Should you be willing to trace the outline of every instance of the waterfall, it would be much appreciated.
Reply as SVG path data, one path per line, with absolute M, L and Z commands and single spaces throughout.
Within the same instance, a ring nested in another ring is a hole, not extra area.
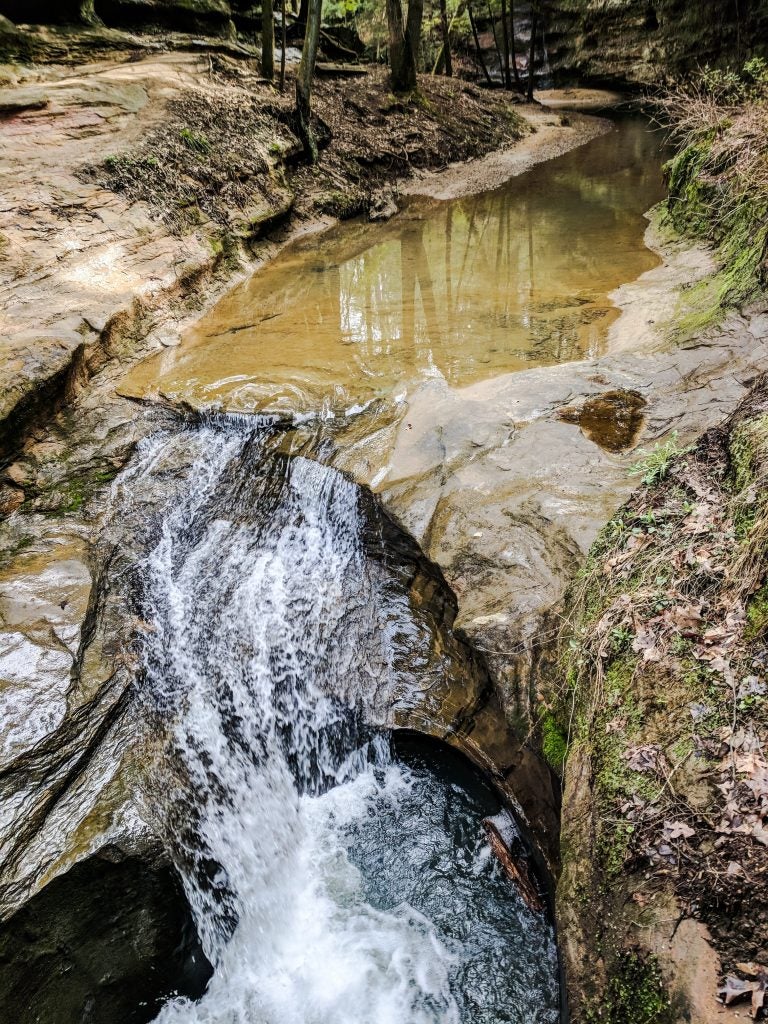
M 172 998 L 156 1017 L 159 1024 L 457 1024 L 461 1021 L 553 1020 L 554 945 L 549 927 L 534 926 L 499 876 L 477 823 L 465 829 L 463 860 L 454 870 L 452 806 L 464 798 L 393 757 L 387 736 L 366 724 L 367 698 L 399 674 L 398 649 L 414 637 L 408 599 L 364 552 L 358 488 L 339 473 L 307 458 L 269 454 L 266 425 L 226 419 L 148 438 L 117 489 L 153 496 L 149 545 L 137 568 L 141 617 L 144 621 L 141 696 L 149 718 L 166 724 L 169 766 L 150 797 L 165 824 L 206 953 L 215 969 L 207 991 L 198 1003 Z M 477 909 L 455 911 L 443 891 L 451 870 L 473 887 L 491 878 L 511 902 L 506 919 L 470 895 Z M 466 999 L 509 998 L 510 984 L 533 1010 L 513 1018 L 467 1014 Z M 513 958 L 499 986 L 481 958 Z M 516 978 L 518 952 L 506 932 L 527 942 L 532 960 Z M 432 886 L 426 866 L 444 863 Z M 471 929 L 472 913 L 487 915 Z

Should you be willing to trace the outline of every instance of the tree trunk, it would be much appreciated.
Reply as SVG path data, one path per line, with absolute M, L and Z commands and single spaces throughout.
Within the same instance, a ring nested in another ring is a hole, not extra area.
M 285 88 L 286 66 L 287 31 L 286 16 L 286 0 L 281 0 L 281 49 L 280 72 L 280 92 L 284 94 Z
M 409 0 L 405 36 L 406 46 L 413 69 L 414 83 L 416 80 L 416 75 L 418 68 L 424 0 Z
M 297 129 L 307 160 L 314 164 L 318 158 L 318 150 L 311 126 L 311 89 L 317 53 L 322 9 L 322 0 L 308 0 L 307 21 L 301 59 L 296 80 L 296 105 Z
M 420 38 L 423 9 L 423 0 L 411 0 L 408 7 L 407 19 L 404 24 L 401 0 L 386 0 L 386 6 L 389 41 L 389 53 L 392 87 L 394 92 L 399 94 L 413 92 L 417 87 L 417 60 Z
M 538 9 L 533 5 L 532 14 L 531 33 L 528 70 L 527 98 L 530 103 L 533 99 L 534 79 L 535 48 L 536 46 L 536 34 L 538 27 Z
M 518 90 L 522 91 L 522 86 L 519 69 L 517 65 L 517 60 L 515 34 L 515 23 L 514 0 L 510 0 L 510 28 L 511 56 L 512 68 L 515 84 Z
M 262 21 L 261 32 L 262 54 L 261 61 L 263 77 L 271 82 L 274 77 L 274 21 L 273 0 L 262 0 Z
M 447 7 L 446 0 L 440 0 L 440 13 L 441 27 L 443 42 L 443 60 L 446 77 L 453 77 L 450 43 L 450 33 L 447 14 Z
M 502 39 L 503 47 L 503 75 L 504 87 L 511 90 L 510 61 L 510 51 L 506 0 L 501 0 Z
M 474 16 L 471 1 L 468 6 L 468 13 L 476 49 L 477 57 L 482 69 L 485 78 L 488 84 L 492 86 L 492 80 L 483 57 L 478 34 L 477 27 Z
M 499 45 L 496 27 L 496 20 L 491 8 L 490 0 L 487 0 L 487 5 L 488 13 L 491 24 L 492 31 L 499 67 L 503 77 L 503 61 Z

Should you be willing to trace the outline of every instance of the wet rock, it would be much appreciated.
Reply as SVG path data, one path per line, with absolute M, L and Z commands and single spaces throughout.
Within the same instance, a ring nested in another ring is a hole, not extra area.
M 608 452 L 619 453 L 633 446 L 639 435 L 643 425 L 642 411 L 648 403 L 637 391 L 613 390 L 586 399 L 580 407 L 565 407 L 558 410 L 559 417 L 566 422 L 573 423 L 579 426 L 586 437 Z
M 393 190 L 387 189 L 374 194 L 371 199 L 368 213 L 370 221 L 389 220 L 398 212 L 398 208 Z
M 94 1024 L 141 1024 L 154 1019 L 162 1002 L 174 993 L 197 999 L 204 990 L 212 970 L 199 944 L 189 909 L 174 871 L 161 857 L 152 863 L 108 849 L 103 856 L 90 858 L 54 880 L 0 926 L 0 1019 L 18 1024 L 88 1021 Z
M 127 842 L 138 852 L 151 840 L 151 831 L 134 805 L 131 761 L 139 736 L 135 722 L 129 721 L 131 676 L 120 653 L 121 637 L 120 616 L 91 572 L 89 547 L 76 530 L 67 530 L 42 517 L 26 526 L 35 528 L 17 540 L 18 552 L 7 561 L 0 575 L 0 713 L 3 753 L 0 774 L 0 918 L 9 915 L 50 878 L 109 842 Z

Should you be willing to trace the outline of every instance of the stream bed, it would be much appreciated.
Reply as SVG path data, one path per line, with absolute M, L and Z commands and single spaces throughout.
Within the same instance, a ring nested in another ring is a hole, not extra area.
M 412 591 L 412 573 L 372 542 L 359 485 L 324 462 L 322 443 L 303 453 L 279 445 L 279 434 L 291 423 L 349 419 L 376 403 L 400 404 L 426 381 L 461 390 L 517 371 L 602 354 L 616 313 L 609 293 L 659 262 L 643 243 L 644 212 L 663 195 L 658 139 L 644 122 L 629 118 L 595 141 L 484 195 L 445 203 L 415 202 L 387 226 L 352 224 L 290 246 L 278 259 L 230 294 L 175 348 L 143 362 L 120 386 L 123 394 L 146 398 L 158 395 L 204 414 L 147 438 L 116 486 L 118 505 L 151 496 L 146 553 L 135 569 L 137 615 L 144 623 L 141 701 L 168 737 L 163 764 L 149 797 L 183 882 L 212 977 L 199 1000 L 177 995 L 159 1009 L 158 1024 L 555 1024 L 561 1013 L 555 932 L 548 914 L 531 909 L 493 854 L 483 821 L 503 811 L 502 797 L 469 763 L 431 743 L 405 747 L 395 739 L 399 708 L 415 709 L 435 678 L 465 670 L 453 654 L 427 655 L 442 648 Z
M 411 201 L 403 212 L 385 225 L 353 222 L 293 244 L 261 271 L 231 292 L 183 338 L 181 346 L 144 361 L 121 383 L 120 393 L 136 397 L 159 395 L 194 406 L 289 416 L 323 411 L 337 413 L 401 393 L 426 379 L 441 378 L 450 388 L 463 388 L 513 371 L 602 355 L 610 327 L 618 315 L 610 292 L 661 262 L 644 244 L 645 212 L 664 196 L 659 135 L 642 118 L 623 117 L 611 131 L 561 157 L 539 165 L 494 191 L 447 202 Z

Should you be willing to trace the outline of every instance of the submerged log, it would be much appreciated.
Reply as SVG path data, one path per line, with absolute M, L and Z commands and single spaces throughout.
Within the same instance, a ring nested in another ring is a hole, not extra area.
M 524 849 L 518 828 L 511 815 L 506 811 L 502 811 L 497 815 L 483 819 L 482 823 L 487 835 L 492 851 L 499 861 L 507 877 L 516 885 L 521 896 L 530 910 L 540 914 L 544 909 L 543 901 L 531 872 L 528 859 Z

